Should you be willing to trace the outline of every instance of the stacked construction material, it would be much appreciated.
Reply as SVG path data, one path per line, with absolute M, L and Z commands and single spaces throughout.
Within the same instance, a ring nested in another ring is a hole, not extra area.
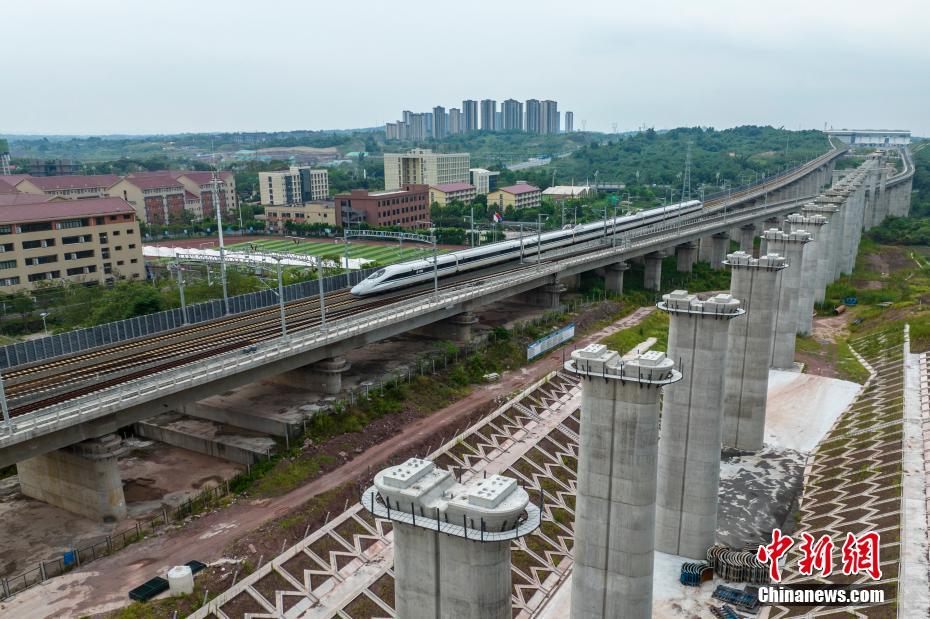
M 733 582 L 746 582 L 757 585 L 769 585 L 769 575 L 768 568 L 757 560 L 754 552 L 744 551 L 735 551 L 716 543 L 707 550 L 707 560 L 716 574 L 725 580 Z
M 714 598 L 719 599 L 728 604 L 731 604 L 742 610 L 749 612 L 754 612 L 759 608 L 758 593 L 757 587 L 748 587 L 744 590 L 737 589 L 723 585 L 718 585 L 713 594 Z
M 684 586 L 699 587 L 704 582 L 711 580 L 713 577 L 713 569 L 707 562 L 687 562 L 681 565 L 680 581 Z

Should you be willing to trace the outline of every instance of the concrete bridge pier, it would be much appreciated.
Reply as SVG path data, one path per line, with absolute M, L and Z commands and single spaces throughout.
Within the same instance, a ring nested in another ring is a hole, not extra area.
M 623 291 L 624 273 L 631 268 L 627 262 L 620 262 L 606 266 L 604 272 L 605 289 L 609 292 L 622 296 Z
M 429 324 L 414 330 L 412 333 L 426 337 L 441 340 L 446 340 L 458 343 L 468 343 L 472 338 L 472 327 L 479 322 L 478 317 L 471 312 L 464 312 L 455 316 Z
M 788 265 L 783 274 L 778 303 L 773 350 L 770 366 L 774 368 L 785 369 L 794 367 L 795 346 L 799 320 L 799 300 L 801 285 L 803 263 L 804 247 L 810 240 L 810 234 L 806 232 L 786 233 L 779 230 L 767 230 L 765 235 L 770 253 L 776 253 L 787 258 Z
M 110 522 L 122 520 L 126 517 L 127 511 L 122 482 L 118 466 L 118 457 L 124 450 L 121 439 L 116 434 L 109 434 L 102 437 L 83 441 L 68 447 L 30 458 L 16 464 L 22 494 L 47 503 L 92 520 Z
M 821 228 L 817 242 L 821 244 L 818 250 L 818 263 L 816 273 L 816 280 L 814 284 L 814 295 L 813 299 L 815 304 L 822 304 L 825 299 L 825 288 L 832 280 L 833 261 L 836 247 L 836 234 L 837 228 L 833 223 L 838 209 L 835 205 L 825 204 L 809 203 L 802 208 L 802 213 L 806 216 L 818 215 L 826 219 L 826 226 Z
M 645 263 L 644 278 L 644 288 L 647 290 L 659 291 L 661 288 L 661 278 L 662 256 L 661 252 L 652 252 L 644 256 Z
M 342 387 L 341 382 L 341 377 L 352 365 L 343 357 L 332 357 L 281 374 L 271 379 L 272 381 L 300 388 L 321 392 L 330 395 L 336 395 L 340 393 Z
M 739 236 L 740 250 L 752 256 L 754 249 L 754 241 L 756 234 L 756 227 L 754 223 L 750 223 L 744 225 L 739 228 Z
M 676 264 L 676 268 L 678 272 L 691 273 L 697 258 L 697 243 L 691 242 L 687 242 L 675 246 Z
M 560 278 L 559 281 L 566 289 L 573 290 L 577 290 L 581 288 L 581 273 L 572 275 L 566 276 Z
M 678 290 L 666 295 L 658 306 L 670 315 L 668 356 L 679 362 L 683 380 L 665 389 L 659 445 L 656 524 L 656 550 L 700 560 L 706 558 L 707 549 L 715 543 L 719 486 L 722 404 L 729 320 L 743 314 L 739 301 L 727 294 L 719 294 L 703 302 L 684 291 Z
M 582 421 L 579 453 L 574 558 L 570 615 L 572 619 L 607 619 L 618 617 L 649 619 L 652 615 L 657 465 L 657 448 L 659 437 L 659 399 L 663 386 L 681 380 L 681 374 L 674 370 L 674 362 L 660 351 L 651 351 L 624 361 L 617 353 L 600 344 L 593 344 L 574 353 L 564 368 L 582 378 Z
M 801 283 L 798 301 L 798 324 L 797 333 L 803 335 L 810 335 L 812 328 L 812 317 L 817 283 L 821 278 L 822 259 L 821 255 L 826 246 L 825 240 L 827 220 L 819 215 L 806 216 L 799 214 L 792 214 L 787 217 L 793 233 L 810 232 L 811 240 L 804 252 Z
M 522 302 L 547 309 L 556 310 L 561 309 L 561 294 L 566 291 L 566 287 L 557 281 L 554 281 L 521 294 Z
M 768 230 L 777 229 L 781 229 L 781 219 L 777 217 L 770 217 L 763 222 L 762 229 L 763 232 Z M 760 256 L 770 253 L 767 246 L 767 241 L 765 235 L 761 233 L 760 244 Z
M 731 270 L 731 295 L 742 300 L 747 314 L 730 321 L 723 400 L 722 441 L 723 446 L 746 451 L 758 451 L 763 447 L 769 368 L 768 361 L 771 357 L 776 316 L 782 273 L 787 264 L 783 256 L 769 255 L 755 259 L 748 253 L 740 251 L 728 255 L 727 263 Z
M 730 235 L 726 232 L 723 232 L 712 235 L 712 248 L 711 267 L 716 270 L 724 269 L 724 263 L 730 242 Z
M 712 262 L 713 250 L 713 241 L 712 236 L 707 236 L 701 238 L 698 242 L 698 260 L 709 264 Z

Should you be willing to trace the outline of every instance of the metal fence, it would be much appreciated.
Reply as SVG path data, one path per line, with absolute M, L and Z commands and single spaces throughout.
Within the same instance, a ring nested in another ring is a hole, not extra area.
M 173 523 L 179 521 L 214 505 L 223 497 L 234 491 L 240 482 L 252 479 L 252 474 L 250 466 L 247 470 L 214 487 L 205 489 L 193 497 L 173 508 L 163 507 L 161 512 L 142 521 L 137 522 L 135 526 L 106 536 L 64 552 L 61 556 L 41 561 L 33 567 L 14 576 L 0 579 L 0 600 L 4 600 L 35 585 L 68 572 L 75 568 L 109 555 L 143 539 L 146 535 L 153 534 Z
M 195 324 L 222 318 L 224 314 L 224 306 L 222 298 L 190 305 L 183 310 L 178 308 L 45 337 L 0 347 L 0 369 L 47 359 L 183 327 L 187 324 Z M 277 305 L 277 290 L 265 290 L 229 297 L 230 314 L 238 314 Z M 324 292 L 330 292 L 357 284 L 377 269 L 369 268 L 323 278 Z M 284 287 L 285 303 L 319 295 L 319 281 L 311 280 Z

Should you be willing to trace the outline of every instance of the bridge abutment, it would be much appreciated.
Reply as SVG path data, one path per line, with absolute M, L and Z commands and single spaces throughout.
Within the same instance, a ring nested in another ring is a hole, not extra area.
M 99 438 L 82 441 L 71 446 L 27 459 L 16 464 L 21 491 L 24 495 L 64 509 L 72 513 L 97 521 L 117 521 L 126 518 L 127 510 L 118 464 L 118 456 L 124 451 L 121 440 L 116 434 L 109 434 Z

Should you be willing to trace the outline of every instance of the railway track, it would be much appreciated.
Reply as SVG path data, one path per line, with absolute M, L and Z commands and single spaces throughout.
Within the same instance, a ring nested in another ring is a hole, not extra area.
M 201 326 L 115 346 L 129 354 L 97 363 L 84 363 L 98 357 L 112 356 L 111 348 L 69 357 L 6 372 L 3 378 L 12 416 L 21 415 L 108 387 L 156 372 L 177 367 L 230 351 L 246 347 L 281 336 L 279 309 L 274 306 L 270 311 L 262 310 L 238 319 L 224 319 L 216 323 L 210 323 L 211 329 Z M 343 318 L 385 305 L 419 296 L 432 289 L 431 284 L 372 298 L 357 298 L 342 289 L 326 296 L 326 321 Z M 320 327 L 319 300 L 294 301 L 286 307 L 288 333 Z M 460 286 L 486 279 L 490 275 L 486 274 L 440 283 L 440 290 Z M 153 339 L 173 340 L 161 348 L 136 350 Z M 58 370 L 52 375 L 40 378 L 28 378 L 33 374 L 51 364 Z M 491 275 L 508 274 L 533 267 L 532 264 L 497 271 Z

